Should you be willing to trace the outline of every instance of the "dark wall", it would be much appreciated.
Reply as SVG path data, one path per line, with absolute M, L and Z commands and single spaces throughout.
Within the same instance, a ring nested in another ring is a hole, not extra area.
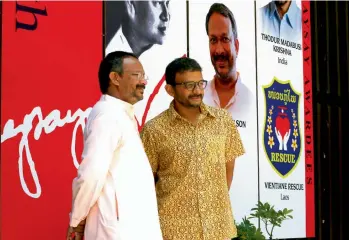
M 349 144 L 348 140 L 349 136 L 349 62 L 348 27 L 349 21 L 348 17 L 349 7 L 349 1 L 311 1 L 313 76 L 314 133 L 315 158 L 316 218 L 316 239 L 321 240 L 349 240 L 348 209 L 349 204 L 348 195 L 349 187 L 348 183 Z

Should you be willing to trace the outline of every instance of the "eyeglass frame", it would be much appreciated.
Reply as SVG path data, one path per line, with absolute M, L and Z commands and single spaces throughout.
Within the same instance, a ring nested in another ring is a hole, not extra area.
M 201 90 L 203 90 L 207 87 L 208 81 L 206 80 L 201 80 L 197 82 L 193 81 L 189 81 L 180 83 L 176 83 L 172 84 L 173 86 L 182 85 L 184 86 L 186 90 L 193 91 L 194 91 L 197 86 L 199 86 L 197 87 Z M 187 85 L 188 84 L 190 83 L 194 83 L 194 85 L 192 89 L 188 88 Z M 205 83 L 205 85 L 202 89 L 199 84 L 201 83 Z
M 123 73 L 126 72 L 130 73 L 131 76 L 137 76 L 137 80 L 142 80 L 149 81 L 149 79 L 147 75 L 145 73 L 132 71 L 123 71 Z

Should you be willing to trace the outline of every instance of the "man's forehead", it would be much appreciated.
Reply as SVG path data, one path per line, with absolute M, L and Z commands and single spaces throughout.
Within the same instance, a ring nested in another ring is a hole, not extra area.
M 229 18 L 222 15 L 218 13 L 213 13 L 213 14 L 210 18 L 208 24 L 208 33 L 209 35 L 218 36 L 226 36 L 231 34 L 232 33 L 232 29 L 231 22 Z
M 178 72 L 176 75 L 176 79 L 179 80 L 201 80 L 202 78 L 202 72 L 200 71 L 185 71 L 183 72 Z
M 123 69 L 125 70 L 142 71 L 143 71 L 143 67 L 141 63 L 137 58 L 131 57 L 127 57 L 123 59 Z

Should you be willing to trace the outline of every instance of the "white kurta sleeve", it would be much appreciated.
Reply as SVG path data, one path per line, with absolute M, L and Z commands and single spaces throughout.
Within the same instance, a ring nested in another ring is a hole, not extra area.
M 121 138 L 121 133 L 117 121 L 108 114 L 100 113 L 96 117 L 91 123 L 90 127 L 88 127 L 84 143 L 83 158 L 78 170 L 78 175 L 73 181 L 73 199 L 70 226 L 75 227 L 83 220 L 85 219 L 89 212 L 91 207 L 95 204 L 99 197 L 104 186 L 113 156 L 113 154 L 116 149 Z

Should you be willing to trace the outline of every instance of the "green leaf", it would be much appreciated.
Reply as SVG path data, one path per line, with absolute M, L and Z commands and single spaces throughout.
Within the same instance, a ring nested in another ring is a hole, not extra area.
M 248 219 L 259 218 L 262 222 L 264 224 L 264 228 L 270 226 L 268 225 L 272 225 L 272 229 L 277 226 L 277 227 L 281 227 L 282 224 L 285 220 L 294 218 L 293 217 L 290 213 L 294 210 L 285 208 L 281 210 L 279 209 L 275 209 L 275 205 L 271 205 L 267 202 L 263 202 L 259 201 L 258 202 L 255 207 L 251 209 L 251 213 L 249 217 L 245 219 L 248 221 L 246 223 L 243 219 L 244 226 L 244 230 L 245 228 L 247 233 L 248 239 L 254 240 L 255 239 L 260 240 L 260 238 L 255 237 L 253 236 L 258 236 L 260 230 L 255 228 L 254 224 L 250 223 Z M 251 235 L 249 234 L 253 232 L 257 233 L 255 235 Z M 272 236 L 272 231 L 271 234 Z
M 268 204 L 267 201 L 264 205 L 265 210 L 266 209 L 270 209 L 270 204 Z

